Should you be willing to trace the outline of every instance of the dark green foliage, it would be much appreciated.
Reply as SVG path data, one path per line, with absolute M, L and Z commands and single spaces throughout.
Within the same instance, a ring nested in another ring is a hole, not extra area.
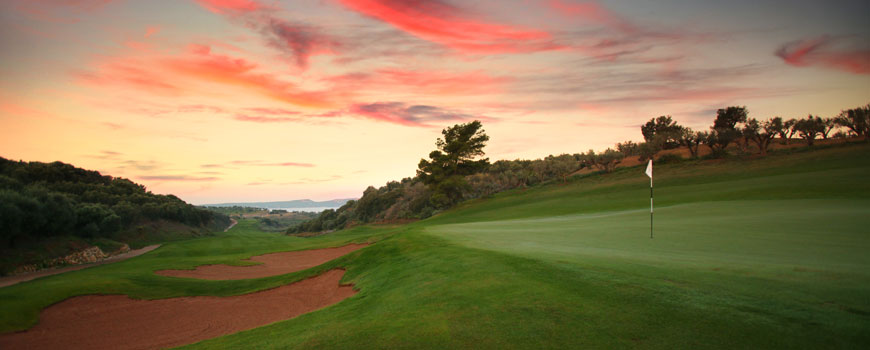
M 417 175 L 432 191 L 431 203 L 438 208 L 446 208 L 456 203 L 462 199 L 462 193 L 468 189 L 464 177 L 484 170 L 489 164 L 488 158 L 475 159 L 485 154 L 483 150 L 489 138 L 483 129 L 480 120 L 467 123 L 455 125 L 442 130 L 443 139 L 439 138 L 436 142 L 437 149 L 429 154 L 429 160 L 421 159 L 418 165 Z
M 636 156 L 640 155 L 640 144 L 634 142 L 629 140 L 622 143 L 616 143 L 616 149 L 620 152 L 627 156 Z
M 658 144 L 664 149 L 672 149 L 680 146 L 680 135 L 683 128 L 673 121 L 671 116 L 659 116 L 661 117 L 651 119 L 645 124 L 641 128 L 642 133 L 646 142 Z
M 744 136 L 749 140 L 753 141 L 758 147 L 761 154 L 766 155 L 770 143 L 774 137 L 782 131 L 784 127 L 782 118 L 776 117 L 763 122 L 760 122 L 753 118 L 747 120 L 742 131 Z
M 709 136 L 707 132 L 694 131 L 689 128 L 682 128 L 679 135 L 679 140 L 680 144 L 686 147 L 690 152 L 692 158 L 697 158 L 700 146 Z
M 815 139 L 824 132 L 826 128 L 825 121 L 819 117 L 810 115 L 805 119 L 798 120 L 793 127 L 799 134 L 801 138 L 806 140 L 808 146 L 813 146 Z
M 838 125 L 849 129 L 858 136 L 863 136 L 866 140 L 870 140 L 870 103 L 868 105 L 848 110 L 842 111 L 840 115 L 834 118 L 834 122 Z
M 592 165 L 607 173 L 612 172 L 616 166 L 625 158 L 624 154 L 618 151 L 609 148 L 603 152 L 596 154 L 593 150 L 589 150 L 586 155 L 587 159 L 591 160 Z M 649 145 L 649 142 L 645 143 Z
M 783 141 L 783 144 L 789 144 L 790 139 L 792 138 L 797 131 L 794 127 L 797 122 L 794 118 L 783 121 L 783 128 L 778 132 Z
M 748 114 L 746 107 L 740 107 L 733 106 L 723 109 L 719 109 L 710 133 L 707 138 L 705 143 L 712 148 L 712 153 L 714 157 L 720 157 L 725 155 L 728 145 L 739 140 L 742 136 L 741 131 L 736 128 L 737 124 L 746 122 Z
M 108 237 L 139 222 L 154 220 L 168 220 L 200 228 L 219 221 L 228 223 L 228 218 L 196 208 L 171 195 L 156 195 L 146 191 L 145 187 L 126 179 L 103 176 L 98 172 L 81 169 L 65 163 L 17 162 L 0 158 L 0 247 L 14 247 L 17 241 L 57 236 L 73 236 L 89 238 Z

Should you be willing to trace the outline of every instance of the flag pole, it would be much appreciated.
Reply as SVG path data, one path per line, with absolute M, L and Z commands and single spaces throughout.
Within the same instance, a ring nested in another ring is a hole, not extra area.
M 653 163 L 652 159 L 650 159 L 647 167 L 645 173 L 650 179 L 650 239 L 653 239 L 653 215 L 654 211 L 653 200 Z

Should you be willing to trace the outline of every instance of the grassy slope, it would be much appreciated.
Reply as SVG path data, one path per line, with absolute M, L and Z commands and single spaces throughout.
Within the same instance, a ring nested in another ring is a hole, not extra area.
M 360 294 L 319 312 L 190 346 L 213 348 L 355 347 L 430 348 L 458 347 L 509 348 L 647 347 L 788 348 L 862 347 L 870 343 L 870 230 L 870 184 L 865 180 L 870 167 L 870 147 L 852 146 L 759 159 L 657 166 L 657 239 L 648 240 L 647 182 L 640 168 L 623 169 L 606 176 L 591 175 L 571 183 L 510 192 L 467 204 L 432 219 L 401 227 L 364 227 L 315 238 L 305 239 L 258 233 L 248 221 L 222 236 L 169 244 L 151 254 L 131 260 L 0 289 L 0 331 L 24 328 L 33 323 L 38 309 L 72 295 L 87 293 L 124 293 L 149 298 L 199 294 L 228 295 L 269 287 L 306 277 L 333 266 L 347 267 L 346 281 L 356 283 Z M 287 275 L 248 281 L 199 281 L 153 276 L 151 270 L 230 262 L 264 252 L 334 245 L 376 239 L 377 244 L 321 267 Z

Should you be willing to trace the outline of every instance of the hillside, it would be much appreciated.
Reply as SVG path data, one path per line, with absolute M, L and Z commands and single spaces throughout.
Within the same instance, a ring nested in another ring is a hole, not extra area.
M 0 249 L 3 257 L 0 261 L 0 273 L 10 272 L 20 265 L 35 264 L 37 268 L 49 260 L 96 245 L 109 253 L 127 245 L 135 247 L 179 237 L 203 235 L 213 228 L 225 227 L 229 222 L 226 216 L 199 209 L 172 195 L 153 194 L 143 186 L 126 179 L 103 175 L 98 172 L 83 169 L 59 162 L 50 163 L 15 161 L 0 158 Z
M 816 149 L 802 149 L 765 158 L 686 161 L 656 166 L 656 238 L 649 239 L 648 182 L 641 166 L 577 177 L 569 181 L 513 190 L 466 202 L 431 218 L 406 225 L 361 226 L 309 239 L 260 233 L 249 219 L 223 235 L 165 245 L 157 252 L 127 262 L 85 270 L 0 289 L 0 332 L 22 329 L 35 323 L 40 309 L 76 294 L 117 293 L 150 299 L 189 295 L 234 295 L 272 288 L 341 267 L 347 271 L 341 283 L 352 283 L 359 293 L 340 303 L 312 313 L 251 330 L 192 344 L 189 348 L 352 348 L 363 344 L 371 348 L 723 348 L 864 348 L 870 341 L 866 331 L 870 326 L 870 236 L 867 231 L 870 188 L 865 176 L 870 170 L 870 146 L 864 144 Z M 272 252 L 344 245 L 350 242 L 374 243 L 352 255 L 307 270 L 261 279 L 215 282 L 163 277 L 152 273 L 157 269 L 186 269 L 205 264 L 239 264 L 241 259 Z

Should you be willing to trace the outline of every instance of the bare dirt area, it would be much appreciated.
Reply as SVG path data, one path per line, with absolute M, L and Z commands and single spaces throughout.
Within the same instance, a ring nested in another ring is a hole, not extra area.
M 232 228 L 238 223 L 238 221 L 234 219 L 230 219 L 231 223 L 223 232 L 227 232 Z
M 339 302 L 355 294 L 352 286 L 338 284 L 345 271 L 336 268 L 319 276 L 268 290 L 231 297 L 186 297 L 156 300 L 135 300 L 123 295 L 91 295 L 71 298 L 42 310 L 39 324 L 27 331 L 0 335 L 0 349 L 150 349 L 174 347 L 241 331 L 292 318 Z
M 124 260 L 144 254 L 157 248 L 161 245 L 158 244 L 145 247 L 109 257 L 101 261 L 95 263 L 71 266 L 60 268 L 48 269 L 17 275 L 0 278 L 0 288 L 31 280 L 38 278 L 87 268 L 100 265 Z
M 154 273 L 165 276 L 195 278 L 213 280 L 232 280 L 258 278 L 284 274 L 302 270 L 319 265 L 347 254 L 368 245 L 369 244 L 350 244 L 342 247 L 273 253 L 253 257 L 248 260 L 262 263 L 261 265 L 245 266 L 215 265 L 207 265 L 199 266 L 193 270 L 159 270 Z

